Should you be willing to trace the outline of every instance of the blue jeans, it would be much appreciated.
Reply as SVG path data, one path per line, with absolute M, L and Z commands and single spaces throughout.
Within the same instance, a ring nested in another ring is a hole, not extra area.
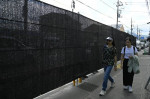
M 102 90 L 106 91 L 108 79 L 113 83 L 114 81 L 110 75 L 111 69 L 112 71 L 113 66 L 105 66 L 104 69 L 104 82 L 103 80 Z

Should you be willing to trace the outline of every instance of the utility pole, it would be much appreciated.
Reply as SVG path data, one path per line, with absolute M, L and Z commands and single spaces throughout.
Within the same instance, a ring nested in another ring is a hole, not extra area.
M 137 26 L 137 40 L 138 38 L 138 24 Z
M 150 35 L 150 26 L 149 28 L 149 37 Z M 150 22 L 146 23 L 149 24 L 150 24 Z
M 118 29 L 118 19 L 120 16 L 119 10 L 119 6 L 123 6 L 123 3 L 122 2 L 118 0 L 117 3 L 116 8 L 117 6 L 117 20 L 116 25 L 116 29 Z
M 149 56 L 150 54 L 150 38 L 146 39 L 149 41 Z M 149 37 L 150 35 L 150 29 L 149 31 Z M 150 22 L 146 23 L 149 24 L 150 24 Z
M 116 29 L 118 29 L 118 20 L 119 8 L 119 0 L 118 1 L 116 7 L 117 5 L 117 18 Z
M 139 29 L 139 41 L 141 37 L 140 36 L 141 36 L 140 33 L 141 30 Z
M 131 20 L 131 36 L 132 34 L 132 29 L 133 31 L 132 24 L 132 17 Z

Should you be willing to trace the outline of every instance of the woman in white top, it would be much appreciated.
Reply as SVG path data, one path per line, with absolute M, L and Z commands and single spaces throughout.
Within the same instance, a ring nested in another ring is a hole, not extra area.
M 138 55 L 138 53 L 137 48 L 132 45 L 131 44 L 131 40 L 128 36 L 125 41 L 126 45 L 126 46 L 122 48 L 121 55 L 121 69 L 123 66 L 123 81 L 124 89 L 127 90 L 128 88 L 129 92 L 130 92 L 134 91 L 132 90 L 133 78 L 134 76 L 133 69 L 131 73 L 128 72 L 128 66 L 127 66 L 129 58 L 132 58 L 132 56 L 137 55 Z

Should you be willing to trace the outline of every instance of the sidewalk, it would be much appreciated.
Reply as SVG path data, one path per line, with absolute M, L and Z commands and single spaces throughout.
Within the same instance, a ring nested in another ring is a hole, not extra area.
M 150 55 L 142 55 L 144 51 L 140 51 L 142 52 L 139 52 L 140 70 L 141 73 L 134 76 L 133 89 L 133 93 L 129 93 L 127 90 L 123 90 L 122 79 L 122 70 L 120 69 L 117 71 L 112 70 L 111 74 L 114 79 L 116 83 L 115 87 L 114 88 L 110 88 L 110 82 L 108 82 L 108 86 L 106 95 L 104 96 L 99 96 L 99 92 L 101 91 L 103 78 L 103 70 L 101 70 L 96 74 L 92 74 L 80 84 L 75 86 L 71 83 L 55 90 L 47 93 L 36 98 L 34 99 L 150 99 L 150 91 L 145 90 L 144 88 L 147 81 L 150 75 Z M 150 90 L 150 85 L 148 87 Z

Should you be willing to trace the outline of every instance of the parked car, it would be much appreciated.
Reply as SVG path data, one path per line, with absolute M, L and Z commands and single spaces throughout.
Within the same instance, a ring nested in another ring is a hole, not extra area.
M 142 50 L 141 49 L 141 42 L 138 40 L 136 40 L 136 46 L 138 51 Z
M 144 49 L 145 47 L 145 42 L 141 42 L 141 49 Z
M 147 41 L 145 44 L 146 49 L 149 45 L 149 42 Z

